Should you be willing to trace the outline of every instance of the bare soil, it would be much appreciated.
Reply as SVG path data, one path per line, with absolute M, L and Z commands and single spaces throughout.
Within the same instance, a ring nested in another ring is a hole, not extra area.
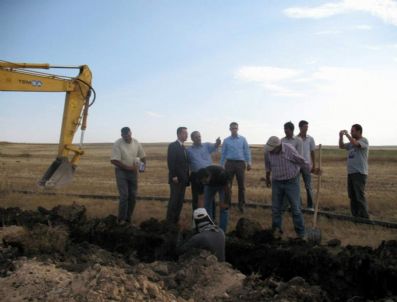
M 322 245 L 314 245 L 302 240 L 288 239 L 275 239 L 270 231 L 251 221 L 239 222 L 234 232 L 228 234 L 226 252 L 227 262 L 221 263 L 207 251 L 194 250 L 184 255 L 177 255 L 175 248 L 177 230 L 164 222 L 153 219 L 145 221 L 139 226 L 118 224 L 115 216 L 93 219 L 87 219 L 85 207 L 76 204 L 71 206 L 58 206 L 50 210 L 40 208 L 36 211 L 24 211 L 18 208 L 0 208 L 1 223 L 0 236 L 2 243 L 0 247 L 0 296 L 5 301 L 305 301 L 392 301 L 397 298 L 397 241 L 386 241 L 376 248 L 353 246 L 342 247 L 337 239 Z

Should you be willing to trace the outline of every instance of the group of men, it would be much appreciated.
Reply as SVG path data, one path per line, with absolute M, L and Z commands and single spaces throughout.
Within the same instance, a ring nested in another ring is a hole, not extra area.
M 167 210 L 166 219 L 169 223 L 178 224 L 185 196 L 186 187 L 191 185 L 192 197 L 192 211 L 205 209 L 211 222 L 216 220 L 215 194 L 219 194 L 219 226 L 223 233 L 227 231 L 229 208 L 231 204 L 231 188 L 234 177 L 236 177 L 238 186 L 238 208 L 243 214 L 245 203 L 245 171 L 250 171 L 252 164 L 251 151 L 246 139 L 238 133 L 238 125 L 235 121 L 228 125 L 231 135 L 223 140 L 221 152 L 220 165 L 213 165 L 212 154 L 218 151 L 221 141 L 219 137 L 214 143 L 202 143 L 200 134 L 197 130 L 191 133 L 192 146 L 186 148 L 184 144 L 188 137 L 188 131 L 186 127 L 178 127 L 177 132 L 177 140 L 169 145 L 167 153 L 168 179 L 170 190 L 170 197 Z M 305 185 L 307 200 L 307 210 L 313 210 L 313 193 L 311 181 L 311 174 L 321 174 L 321 170 L 316 167 L 315 156 L 315 143 L 313 137 L 307 134 L 308 128 L 308 122 L 303 120 L 299 122 L 299 134 L 294 137 L 294 126 L 291 121 L 284 124 L 285 137 L 281 139 L 273 135 L 266 142 L 264 156 L 266 175 L 265 181 L 267 186 L 272 188 L 272 226 L 275 231 L 282 232 L 282 218 L 287 202 L 290 206 L 295 230 L 298 237 L 304 237 L 305 230 L 302 212 L 302 201 L 300 195 L 300 176 L 302 176 Z M 115 166 L 116 180 L 120 196 L 119 211 L 118 216 L 120 223 L 129 223 L 135 206 L 137 187 L 137 176 L 140 166 L 146 164 L 146 155 L 140 143 L 132 137 L 129 127 L 123 127 L 121 131 L 121 138 L 114 143 L 112 152 L 111 163 Z M 350 134 L 345 130 L 340 130 L 339 147 L 349 151 L 347 159 L 348 177 L 348 194 L 350 199 L 352 215 L 368 219 L 368 208 L 364 193 L 368 170 L 368 140 L 362 136 L 362 127 L 355 123 L 351 128 Z M 343 141 L 344 135 L 349 139 L 348 144 Z
M 238 123 L 232 122 L 229 127 L 231 135 L 224 140 L 222 145 L 220 165 L 213 165 L 212 154 L 217 151 L 221 143 L 220 137 L 213 143 L 202 143 L 200 132 L 194 130 L 191 134 L 191 139 L 193 143 L 189 148 L 185 148 L 184 144 L 188 136 L 187 127 L 179 127 L 177 130 L 177 140 L 168 146 L 167 157 L 167 161 L 169 173 L 168 179 L 170 187 L 170 199 L 168 205 L 167 214 L 166 218 L 168 222 L 176 224 L 178 223 L 184 200 L 186 188 L 191 183 L 192 199 L 192 212 L 198 208 L 205 208 L 211 219 L 215 221 L 216 215 L 215 195 L 219 193 L 219 226 L 226 233 L 228 223 L 229 213 L 229 209 L 231 202 L 231 187 L 234 176 L 236 177 L 238 185 L 238 203 L 240 211 L 244 212 L 245 196 L 245 171 L 251 169 L 251 154 L 249 146 L 245 138 L 238 134 Z

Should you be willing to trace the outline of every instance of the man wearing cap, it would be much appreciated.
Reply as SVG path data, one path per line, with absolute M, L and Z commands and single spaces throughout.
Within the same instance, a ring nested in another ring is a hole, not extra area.
M 115 167 L 116 182 L 120 197 L 118 215 L 118 219 L 120 223 L 130 223 L 136 202 L 137 186 L 138 172 L 140 163 L 146 164 L 145 153 L 141 144 L 134 138 L 132 138 L 132 134 L 129 127 L 123 127 L 121 130 L 121 138 L 114 143 L 112 149 L 111 162 Z
M 266 185 L 272 188 L 272 227 L 275 232 L 282 232 L 282 226 L 283 202 L 285 195 L 290 204 L 295 232 L 296 232 L 299 238 L 304 238 L 305 232 L 304 221 L 302 213 L 300 209 L 300 192 L 299 175 L 301 168 L 310 172 L 310 165 L 296 150 L 292 145 L 286 143 L 282 143 L 278 137 L 272 135 L 268 140 L 265 146 Z
M 220 164 L 225 167 L 226 171 L 230 172 L 232 184 L 234 176 L 236 176 L 238 187 L 238 207 L 241 212 L 244 212 L 245 200 L 245 170 L 250 171 L 252 165 L 250 148 L 245 137 L 238 134 L 238 123 L 234 122 L 229 124 L 229 129 L 232 135 L 223 140 L 221 155 L 221 159 Z
M 195 229 L 196 233 L 188 240 L 177 249 L 180 254 L 184 253 L 193 248 L 209 250 L 212 253 L 218 258 L 218 261 L 225 261 L 225 236 L 223 231 L 215 225 L 204 208 L 198 208 L 193 212 L 193 216 L 195 224 Z

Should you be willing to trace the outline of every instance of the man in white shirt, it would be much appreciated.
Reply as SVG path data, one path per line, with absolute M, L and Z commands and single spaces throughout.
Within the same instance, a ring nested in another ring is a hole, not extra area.
M 111 162 L 115 167 L 116 182 L 120 197 L 118 217 L 120 223 L 130 223 L 136 202 L 137 188 L 138 171 L 141 163 L 146 164 L 145 153 L 141 144 L 136 139 L 132 138 L 132 134 L 129 127 L 123 127 L 121 130 L 121 138 L 116 141 L 113 145 L 112 151 Z
M 311 172 L 315 171 L 315 143 L 314 138 L 307 134 L 308 128 L 308 122 L 302 119 L 299 123 L 300 132 L 297 136 L 302 140 L 303 148 L 303 156 L 311 165 L 311 171 L 301 170 L 301 174 L 303 179 L 307 195 L 307 209 L 314 210 L 313 199 L 313 195 L 311 179 Z M 302 200 L 301 203 L 302 205 Z
M 302 141 L 299 136 L 294 136 L 294 125 L 291 121 L 284 124 L 284 131 L 286 136 L 283 138 L 281 140 L 282 143 L 286 143 L 292 145 L 301 156 L 303 156 L 303 146 Z

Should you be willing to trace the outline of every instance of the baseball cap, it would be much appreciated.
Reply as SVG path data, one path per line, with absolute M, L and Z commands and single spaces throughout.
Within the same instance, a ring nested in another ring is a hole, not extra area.
M 215 225 L 209 216 L 205 208 L 197 208 L 193 213 L 193 217 L 197 231 L 200 232 L 209 227 L 211 227 Z
M 281 140 L 276 136 L 271 136 L 268 140 L 265 146 L 265 151 L 270 152 L 274 150 L 274 149 L 280 145 L 281 145 Z

